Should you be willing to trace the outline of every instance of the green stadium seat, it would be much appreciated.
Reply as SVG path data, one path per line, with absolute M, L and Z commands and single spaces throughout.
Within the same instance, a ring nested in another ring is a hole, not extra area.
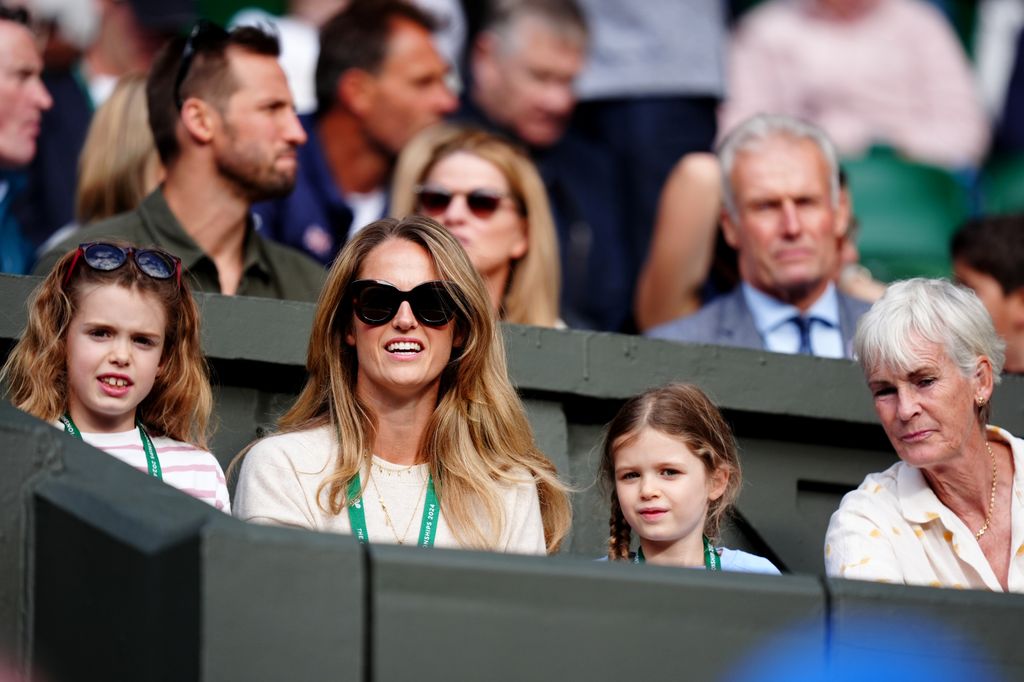
M 225 26 L 231 18 L 242 9 L 257 8 L 279 16 L 285 14 L 287 9 L 287 0 L 198 0 L 197 5 L 201 16 Z
M 981 176 L 981 195 L 984 212 L 988 214 L 999 214 L 1024 212 L 1024 154 L 993 157 L 986 163 Z
M 848 178 L 853 201 L 853 210 L 859 224 L 858 244 L 862 262 L 877 278 L 886 281 L 916 276 L 943 277 L 951 274 L 949 247 L 951 236 L 970 212 L 970 199 L 968 189 L 950 171 L 909 161 L 888 148 L 873 148 L 863 157 L 841 161 Z

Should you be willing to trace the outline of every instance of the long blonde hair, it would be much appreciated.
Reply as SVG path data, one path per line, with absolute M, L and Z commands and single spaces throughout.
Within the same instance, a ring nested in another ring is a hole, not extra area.
M 451 126 L 436 126 L 421 133 L 408 144 L 400 156 L 393 179 L 391 203 L 393 216 L 401 217 L 416 211 L 414 188 L 422 183 L 440 161 L 458 152 L 470 153 L 494 165 L 505 177 L 512 195 L 523 208 L 529 247 L 523 257 L 512 263 L 508 286 L 502 302 L 501 318 L 507 322 L 552 327 L 558 323 L 560 284 L 561 279 L 556 231 L 545 187 L 536 168 L 525 152 L 507 140 L 481 130 Z
M 76 265 L 68 283 L 64 284 L 75 261 L 76 250 L 63 256 L 33 293 L 28 305 L 28 324 L 0 372 L 0 378 L 8 387 L 7 396 L 16 407 L 45 421 L 54 422 L 68 409 L 67 336 L 70 323 L 79 305 L 82 292 L 89 285 L 118 286 L 146 293 L 163 306 L 167 321 L 161 362 L 163 366 L 149 393 L 137 407 L 137 416 L 152 436 L 164 436 L 207 449 L 208 429 L 212 407 L 212 395 L 206 362 L 200 345 L 199 312 L 185 279 L 156 280 L 140 271 L 131 257 L 123 265 L 112 271 L 95 270 L 83 262 Z M 122 242 L 109 242 L 124 247 L 130 246 Z
M 120 77 L 117 87 L 105 103 L 98 108 L 90 124 L 79 162 L 79 177 L 76 198 L 76 219 L 82 224 L 106 218 L 135 208 L 141 200 L 156 187 L 163 172 L 149 127 L 145 92 L 145 76 L 137 74 Z
M 676 383 L 648 390 L 626 401 L 608 426 L 603 445 L 601 475 L 604 485 L 610 489 L 609 549 L 608 556 L 611 561 L 628 559 L 631 536 L 631 529 L 622 512 L 615 485 L 615 451 L 633 439 L 646 427 L 675 438 L 686 445 L 703 463 L 708 476 L 723 470 L 728 477 L 722 496 L 709 502 L 703 533 L 713 541 L 717 540 L 722 520 L 737 498 L 741 487 L 741 470 L 736 443 L 732 431 L 719 410 L 701 389 L 692 384 Z
M 329 425 L 339 441 L 337 466 L 320 484 L 317 503 L 326 489 L 328 512 L 339 515 L 348 506 L 347 486 L 371 456 L 377 425 L 374 415 L 355 393 L 358 370 L 356 351 L 345 341 L 353 325 L 353 310 L 347 291 L 370 252 L 386 241 L 402 238 L 426 249 L 441 280 L 448 282 L 457 307 L 454 336 L 462 341 L 442 373 L 437 405 L 421 438 L 421 449 L 437 487 L 442 511 L 459 543 L 471 548 L 494 549 L 508 520 L 503 518 L 502 485 L 522 483 L 524 471 L 537 484 L 548 552 L 556 552 L 571 523 L 571 511 L 565 486 L 558 478 L 554 465 L 537 449 L 521 402 L 508 377 L 503 342 L 482 281 L 454 236 L 433 220 L 420 216 L 410 216 L 402 220 L 382 219 L 362 229 L 344 248 L 332 266 L 319 299 L 310 338 L 307 361 L 308 381 L 294 405 L 277 423 L 281 431 L 297 431 Z

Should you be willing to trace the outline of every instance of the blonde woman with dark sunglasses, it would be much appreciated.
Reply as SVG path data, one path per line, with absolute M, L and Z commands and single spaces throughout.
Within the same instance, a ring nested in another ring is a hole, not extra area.
M 406 146 L 400 157 L 392 184 L 392 214 L 398 218 L 415 212 L 432 217 L 454 234 L 483 278 L 494 309 L 503 321 L 549 327 L 565 327 L 559 316 L 560 269 L 556 231 L 545 187 L 534 164 L 522 150 L 504 139 L 477 129 L 443 126 L 426 130 Z
M 252 446 L 241 461 L 235 501 L 235 515 L 246 520 L 354 535 L 363 542 L 466 548 L 537 554 L 556 551 L 568 530 L 571 516 L 566 490 L 548 459 L 537 449 L 521 403 L 508 378 L 502 340 L 482 281 L 453 235 L 431 219 L 415 215 L 400 221 L 385 218 L 362 229 L 337 257 L 320 298 L 310 340 L 307 364 L 309 379 L 296 403 L 279 421 L 280 433 Z

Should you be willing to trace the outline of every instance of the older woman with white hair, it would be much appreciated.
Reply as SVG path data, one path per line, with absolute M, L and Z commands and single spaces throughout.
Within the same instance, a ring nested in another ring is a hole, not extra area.
M 1024 440 L 988 423 L 991 397 L 1004 363 L 1004 348 L 984 307 L 971 291 L 942 280 L 914 279 L 894 284 L 861 320 L 853 344 L 872 394 L 876 412 L 901 461 L 883 472 L 869 475 L 858 489 L 846 495 L 830 521 L 825 544 L 826 572 L 831 576 L 896 583 L 1024 592 L 1024 479 L 1020 473 L 1024 458 Z

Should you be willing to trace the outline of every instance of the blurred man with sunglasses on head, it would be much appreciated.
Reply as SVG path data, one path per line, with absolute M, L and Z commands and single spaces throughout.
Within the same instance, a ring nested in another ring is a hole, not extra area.
M 179 256 L 198 289 L 217 293 L 315 301 L 325 274 L 320 266 L 299 252 L 265 240 L 256 232 L 251 203 L 288 194 L 294 186 L 297 168 L 297 149 L 307 138 L 295 114 L 286 78 L 278 63 L 278 39 L 255 27 L 240 27 L 228 33 L 214 24 L 200 21 L 187 39 L 173 39 L 156 59 L 146 84 L 150 124 L 166 176 L 165 182 L 134 210 L 78 231 L 41 259 L 36 273 L 45 273 L 60 255 L 82 242 L 114 238 L 144 245 L 157 245 Z
M 0 272 L 24 274 L 32 262 L 32 249 L 13 213 L 13 204 L 26 183 L 22 169 L 35 157 L 42 112 L 52 106 L 52 100 L 41 79 L 43 63 L 33 35 L 29 29 L 27 12 L 0 6 Z
M 353 232 L 384 215 L 391 172 L 398 153 L 413 136 L 455 109 L 457 102 L 445 81 L 450 67 L 434 46 L 431 36 L 437 25 L 430 15 L 403 0 L 381 0 L 377 2 L 354 2 L 323 25 L 320 36 L 321 46 L 316 70 L 317 114 L 301 118 L 310 140 L 299 152 L 300 165 L 296 189 L 290 196 L 254 207 L 262 220 L 261 232 L 269 237 L 302 250 L 328 266 Z

